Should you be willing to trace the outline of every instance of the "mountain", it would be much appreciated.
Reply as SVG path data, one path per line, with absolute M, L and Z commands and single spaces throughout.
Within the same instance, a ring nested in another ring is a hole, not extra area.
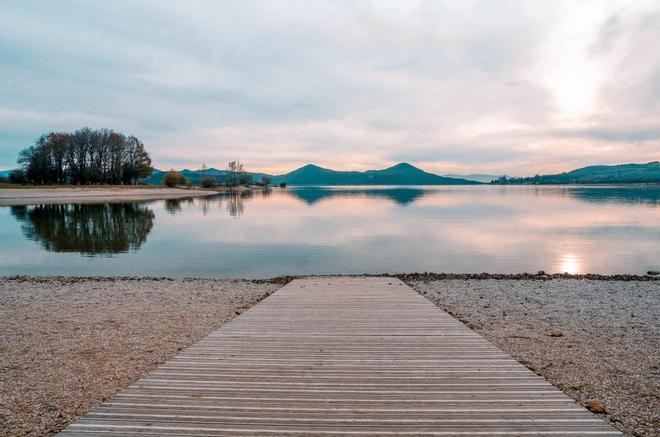
M 571 171 L 558 174 L 519 178 L 501 178 L 493 182 L 499 184 L 608 184 L 631 183 L 660 183 L 660 162 L 656 161 L 650 163 L 642 164 L 598 165 L 579 168 Z
M 2 178 L 7 179 L 9 176 L 14 170 L 12 169 L 8 170 L 0 170 L 0 178 Z
M 337 171 L 320 167 L 312 164 L 306 165 L 291 172 L 281 175 L 271 176 L 272 184 L 286 183 L 290 185 L 469 185 L 478 184 L 479 182 L 463 179 L 443 177 L 422 170 L 407 163 L 401 163 L 382 170 L 370 170 L 362 172 L 354 171 Z M 148 185 L 161 185 L 166 171 L 154 169 L 151 176 L 145 180 Z M 191 170 L 185 169 L 178 172 L 190 180 L 198 186 L 201 179 L 201 170 Z M 225 182 L 228 177 L 228 171 L 209 168 L 205 173 L 214 177 L 220 182 Z M 255 182 L 259 182 L 267 174 L 246 172 Z
M 454 178 L 464 179 L 484 183 L 488 183 L 501 177 L 501 175 L 476 174 L 465 174 L 467 175 L 459 174 L 444 174 L 443 177 Z
M 407 163 L 401 163 L 382 170 L 370 170 L 362 172 L 354 171 L 337 171 L 320 167 L 312 164 L 306 165 L 289 173 L 273 177 L 273 183 L 279 183 L 284 182 L 291 185 L 463 185 L 478 184 L 478 182 L 461 179 L 442 177 L 422 170 Z
M 195 186 L 201 184 L 202 170 L 195 170 L 183 169 L 178 172 L 188 179 L 190 179 Z M 161 185 L 164 177 L 167 171 L 157 169 L 153 169 L 151 176 L 145 179 L 145 183 L 149 185 Z M 213 168 L 209 168 L 205 171 L 207 175 L 216 178 L 220 182 L 226 182 L 228 179 L 228 170 L 220 170 Z M 246 172 L 246 174 L 251 175 L 254 181 L 256 182 L 260 181 L 265 174 L 263 173 L 256 173 Z

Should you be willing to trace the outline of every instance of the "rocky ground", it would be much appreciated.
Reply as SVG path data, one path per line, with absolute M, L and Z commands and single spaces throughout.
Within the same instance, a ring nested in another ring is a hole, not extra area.
M 51 279 L 20 278 L 16 279 L 0 278 L 0 435 L 50 435 L 172 356 L 180 349 L 193 343 L 226 321 L 279 288 L 281 284 L 225 280 L 156 280 L 55 278 Z
M 492 279 L 412 280 L 407 282 L 425 296 L 509 353 L 532 370 L 545 377 L 579 402 L 590 402 L 592 408 L 601 402 L 605 410 L 603 417 L 629 436 L 660 436 L 660 281 L 636 280 L 541 279 L 525 280 Z

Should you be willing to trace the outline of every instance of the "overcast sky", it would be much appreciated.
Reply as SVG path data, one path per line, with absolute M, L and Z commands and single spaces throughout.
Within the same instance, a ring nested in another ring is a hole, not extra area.
M 141 138 L 158 168 L 198 168 L 202 162 L 221 168 L 234 158 L 245 162 L 250 170 L 281 172 L 311 162 L 338 169 L 382 168 L 404 160 L 434 172 L 487 173 L 520 175 L 551 172 L 600 163 L 643 162 L 660 159 L 660 2 L 558 1 L 421 1 L 229 1 L 0 1 L 0 168 L 14 167 L 17 153 L 43 132 L 107 127 Z

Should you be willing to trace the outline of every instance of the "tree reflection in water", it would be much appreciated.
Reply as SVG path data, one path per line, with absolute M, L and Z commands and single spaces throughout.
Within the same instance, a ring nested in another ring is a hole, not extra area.
M 152 210 L 140 203 L 119 203 L 95 205 L 80 204 L 68 205 L 44 205 L 12 207 L 12 214 L 22 223 L 21 228 L 28 239 L 40 242 L 45 250 L 57 252 L 76 252 L 87 255 L 109 255 L 138 250 L 145 241 L 153 226 L 155 216 Z
M 250 190 L 246 190 L 241 192 L 231 191 L 226 194 L 227 210 L 230 216 L 235 217 L 241 217 L 244 213 L 245 207 L 244 200 L 250 200 L 253 196 L 253 192 Z
M 182 210 L 182 203 L 180 199 L 166 199 L 164 202 L 164 207 L 167 212 L 173 215 L 174 215 Z

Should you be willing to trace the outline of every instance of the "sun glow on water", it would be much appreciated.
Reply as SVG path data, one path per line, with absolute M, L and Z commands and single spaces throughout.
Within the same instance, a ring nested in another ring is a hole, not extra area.
M 574 254 L 567 253 L 561 256 L 559 261 L 559 265 L 558 272 L 563 273 L 576 274 L 581 273 L 582 269 L 582 265 L 580 257 Z

